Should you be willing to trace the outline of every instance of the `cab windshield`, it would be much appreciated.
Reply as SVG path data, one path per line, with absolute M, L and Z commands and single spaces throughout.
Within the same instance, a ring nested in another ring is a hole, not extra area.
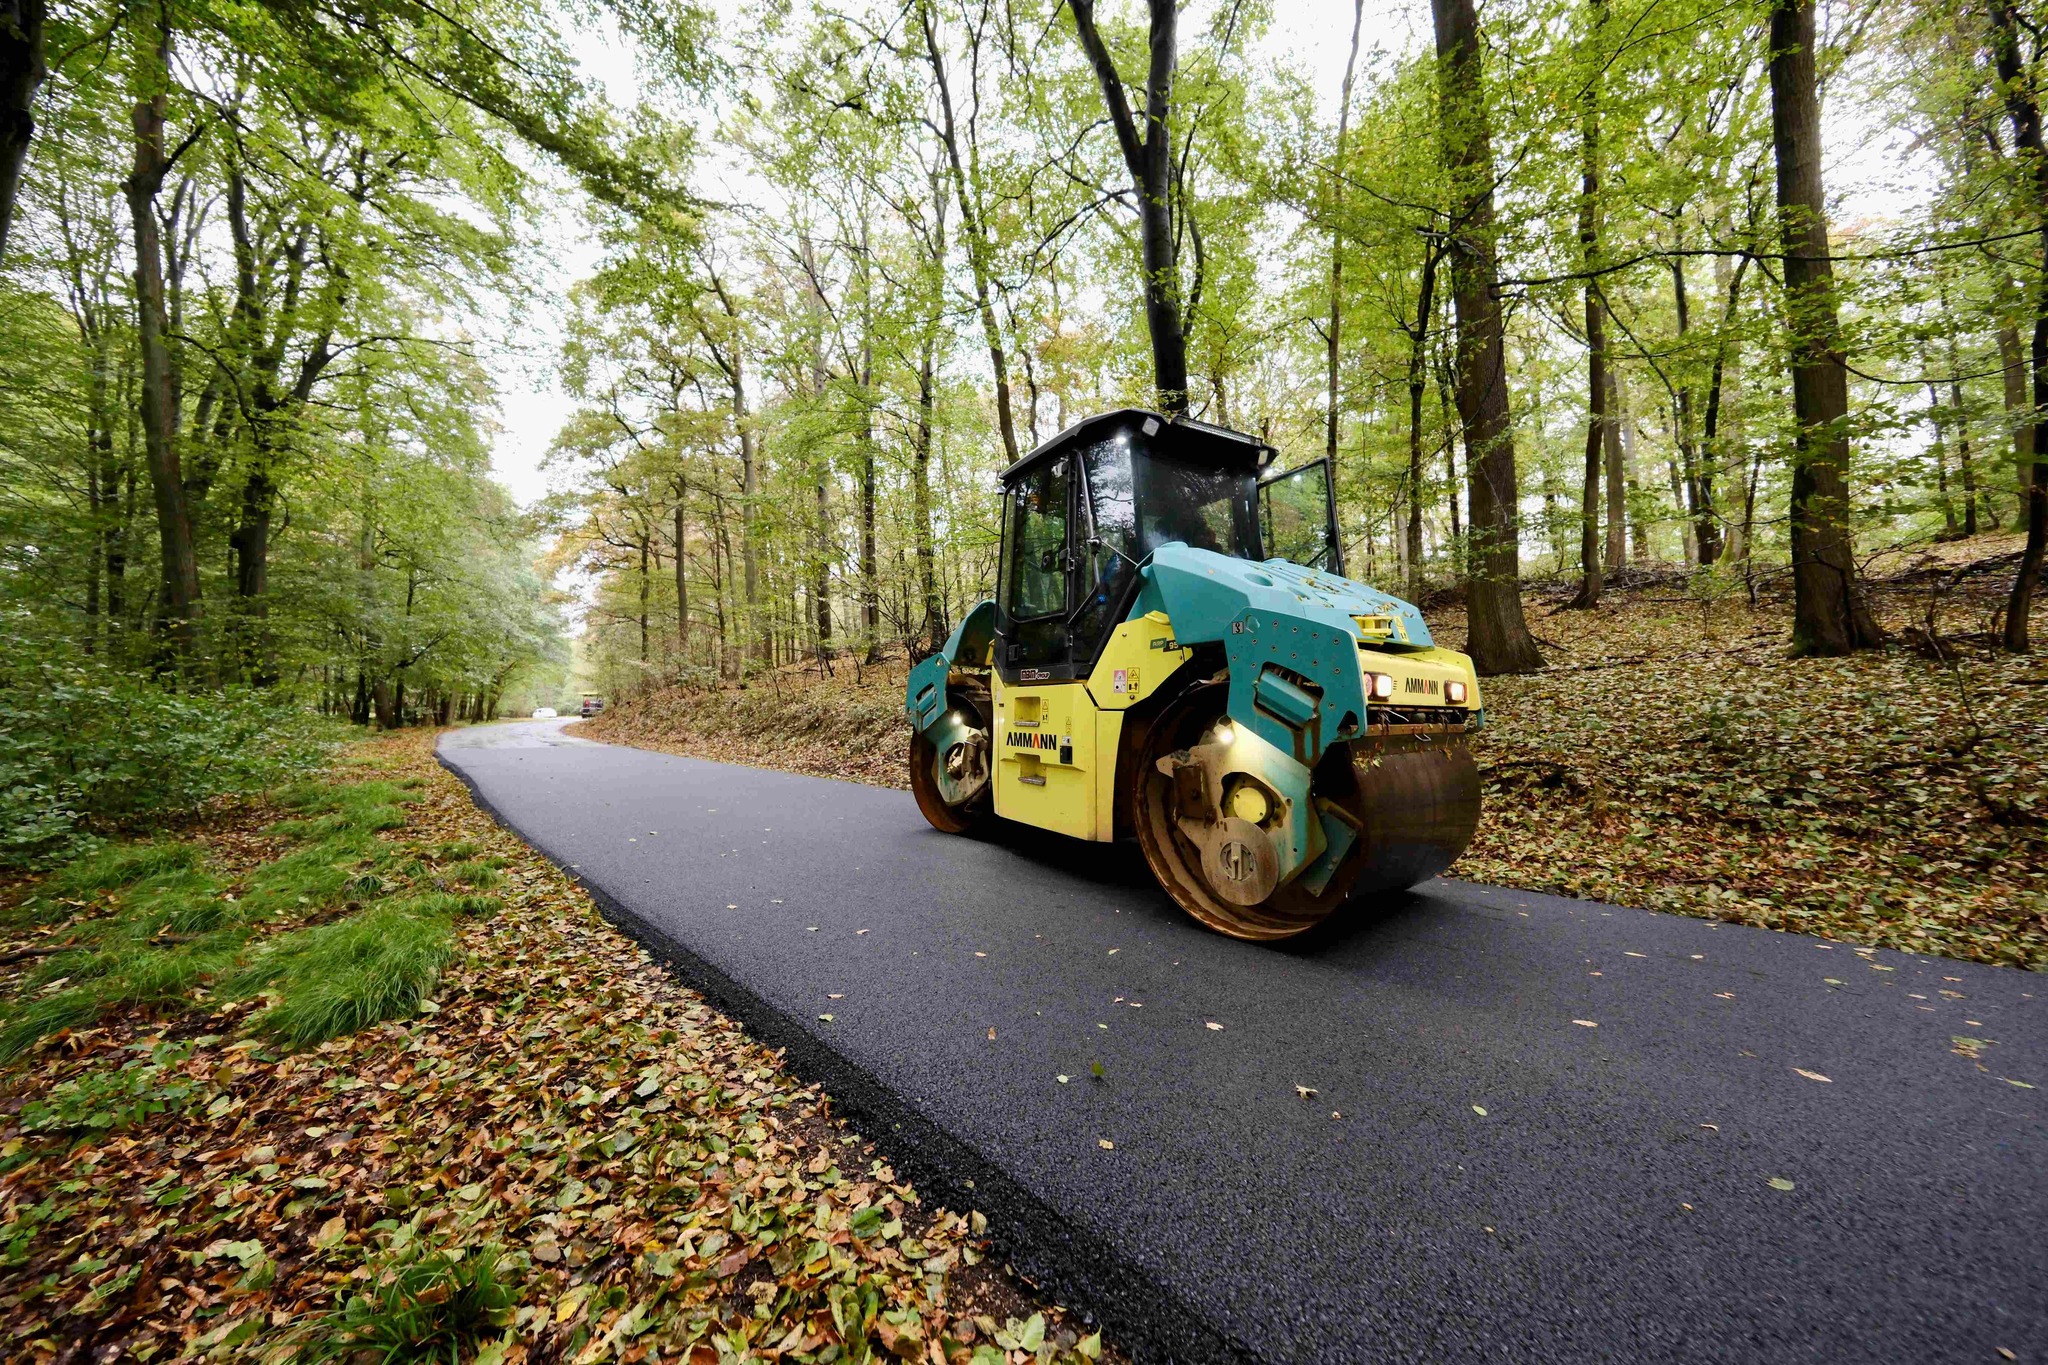
M 1177 541 L 1232 557 L 1253 559 L 1261 557 L 1256 512 L 1256 476 L 1251 470 L 1235 471 L 1163 458 L 1133 446 L 1127 434 L 1114 434 L 1081 451 L 1094 521 L 1091 534 L 1138 561 L 1162 545 Z
M 1161 546 L 1176 541 L 1232 557 L 1255 560 L 1261 557 L 1258 531 L 1256 474 L 1250 470 L 1236 471 L 1158 457 L 1134 444 L 1128 434 L 1117 432 L 1078 451 L 1087 484 L 1088 504 L 1079 512 L 1083 519 L 1081 587 L 1085 593 L 1076 619 L 1076 639 L 1094 639 L 1107 630 L 1136 571 L 1136 565 Z

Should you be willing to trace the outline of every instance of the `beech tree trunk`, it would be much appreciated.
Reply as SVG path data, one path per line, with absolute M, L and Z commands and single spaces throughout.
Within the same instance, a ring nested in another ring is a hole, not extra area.
M 1482 86 L 1481 45 L 1474 0 L 1432 0 L 1439 76 L 1440 120 L 1445 160 L 1459 189 L 1450 263 L 1457 328 L 1456 398 L 1465 434 L 1470 530 L 1467 564 L 1468 651 L 1481 674 L 1521 673 L 1540 669 L 1544 663 L 1527 627 L 1519 594 L 1518 482 L 1510 414 L 1494 240 L 1493 159 Z
M 1588 362 L 1588 426 L 1584 444 L 1580 518 L 1581 585 L 1568 606 L 1582 610 L 1597 607 L 1603 590 L 1600 527 L 1600 502 L 1607 419 L 1607 349 L 1604 312 L 1596 275 L 1600 254 L 1598 195 L 1600 184 L 1600 64 L 1604 59 L 1604 34 L 1609 11 L 1607 0 L 1589 0 L 1588 72 L 1581 116 L 1581 157 L 1582 183 L 1578 227 L 1583 267 L 1587 272 L 1583 303 Z
M 2023 65 L 2017 16 L 2006 0 L 1992 0 L 1990 8 L 1997 70 L 2017 148 L 2031 165 L 2044 268 L 2037 282 L 2030 356 L 2032 372 L 2032 408 L 2026 415 L 2027 453 L 2019 484 L 2027 538 L 2007 601 L 2003 643 L 2010 652 L 2026 652 L 2029 648 L 2031 603 L 2041 580 L 2044 558 L 2048 558 L 2048 462 L 2042 461 L 2040 431 L 2044 413 L 2048 413 L 2048 148 L 2044 146 L 2041 111 L 2027 79 L 2031 74 Z
M 29 147 L 35 132 L 34 97 L 48 73 L 45 60 L 45 0 L 0 0 L 0 263 L 5 261 L 10 227 Z
M 167 15 L 159 6 L 153 14 L 154 30 L 138 48 L 137 99 L 131 115 L 134 133 L 132 169 L 123 186 L 132 221 L 136 261 L 135 284 L 142 380 L 138 404 L 159 529 L 162 590 L 161 625 L 176 651 L 187 654 L 196 640 L 200 614 L 200 590 L 193 530 L 176 441 L 178 421 L 166 315 L 163 258 L 156 202 L 171 164 L 164 142 L 172 38 Z
M 1006 456 L 1006 466 L 1019 460 L 1005 347 L 995 311 L 991 286 L 993 249 L 979 202 L 979 174 L 972 174 L 962 153 L 946 66 L 929 3 L 919 3 L 918 15 L 940 100 L 941 123 L 939 132 L 947 153 L 953 184 L 962 216 L 961 236 L 969 261 L 977 303 L 994 379 L 998 425 Z
M 1333 219 L 1330 233 L 1329 312 L 1325 333 L 1327 391 L 1325 449 L 1334 488 L 1339 446 L 1340 353 L 1343 261 L 1341 236 L 1334 221 L 1336 195 L 1332 193 L 1326 206 Z M 1348 125 L 1365 0 L 1354 0 L 1354 23 L 1340 97 L 1339 120 L 1334 149 L 1335 170 L 1342 171 L 1348 137 Z
M 1785 255 L 1783 264 L 1796 430 L 1790 506 L 1790 536 L 1795 598 L 1793 648 L 1799 654 L 1838 655 L 1882 644 L 1883 638 L 1858 583 L 1849 525 L 1847 390 L 1822 185 L 1822 138 L 1815 68 L 1815 17 L 1813 0 L 1777 0 L 1770 19 L 1770 75 L 1778 208 Z
M 1138 201 L 1145 307 L 1158 399 L 1163 411 L 1175 415 L 1185 412 L 1188 401 L 1186 343 L 1175 238 L 1170 103 L 1175 72 L 1178 0 L 1149 0 L 1148 71 L 1145 86 L 1142 137 L 1128 102 L 1124 84 L 1096 27 L 1094 0 L 1068 0 L 1080 40 L 1096 76 Z

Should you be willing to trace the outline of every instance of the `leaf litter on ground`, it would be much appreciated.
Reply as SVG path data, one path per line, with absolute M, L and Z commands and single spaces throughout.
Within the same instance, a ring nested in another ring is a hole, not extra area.
M 981 1214 L 930 1205 L 833 1112 L 833 1104 L 606 922 L 572 880 L 486 817 L 432 757 L 433 735 L 418 732 L 359 746 L 353 778 L 410 784 L 363 852 L 399 894 L 461 895 L 465 870 L 488 864 L 495 912 L 449 916 L 450 949 L 415 1000 L 384 1001 L 386 1020 L 305 1047 L 257 1026 L 277 998 L 226 990 L 240 969 L 225 956 L 166 996 L 106 1000 L 46 1036 L 0 1073 L 0 1286 L 11 1360 L 318 1360 L 439 1352 L 502 1365 L 525 1361 L 916 1359 L 967 1362 L 1102 1359 L 1101 1337 L 996 1264 Z M 294 846 L 273 822 L 287 810 L 227 810 L 166 863 L 179 876 L 200 868 L 243 899 Z M 63 923 L 78 931 L 136 898 L 122 878 L 166 868 L 101 869 L 106 887 L 71 886 Z M 8 966 L 9 1017 L 51 988 L 30 959 Z M 282 918 L 288 931 L 316 918 L 336 929 L 369 912 L 345 902 Z M 61 932 L 22 917 L 29 889 L 15 888 L 3 922 L 11 934 Z

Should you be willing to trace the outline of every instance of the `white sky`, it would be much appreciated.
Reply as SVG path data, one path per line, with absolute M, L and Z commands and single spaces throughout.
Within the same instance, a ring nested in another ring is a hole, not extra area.
M 493 438 L 493 471 L 522 505 L 530 505 L 547 492 L 547 478 L 539 466 L 570 407 L 555 375 L 568 287 L 593 273 L 601 254 L 582 211 L 582 197 L 559 172 L 552 175 L 562 192 L 553 195 L 527 286 L 532 301 L 516 326 L 501 319 L 478 319 L 481 330 L 499 337 L 505 353 L 498 368 L 501 426 Z M 1902 155 L 1896 136 L 1859 126 L 1855 109 L 1830 99 L 1826 133 L 1830 155 L 1827 177 L 1831 196 L 1855 206 L 1836 213 L 1838 229 L 1897 214 L 1932 191 L 1927 155 Z M 1311 73 L 1327 111 L 1334 111 L 1348 51 L 1352 16 L 1351 0 L 1274 0 L 1273 25 L 1257 54 L 1264 61 L 1297 65 Z M 598 21 L 571 34 L 572 47 L 587 76 L 601 82 L 611 103 L 626 109 L 640 100 L 633 51 L 602 10 Z M 1421 0 L 1368 0 L 1360 42 L 1362 75 L 1373 52 L 1405 53 L 1427 41 L 1429 18 Z M 750 21 L 747 0 L 710 0 L 726 30 Z M 721 197 L 736 198 L 746 189 L 727 178 L 717 187 Z
M 499 368 L 500 427 L 493 437 L 492 472 L 523 506 L 532 504 L 547 492 L 547 477 L 540 466 L 571 405 L 554 372 L 562 338 L 563 302 L 572 283 L 593 273 L 601 254 L 582 212 L 581 196 L 558 174 L 552 176 L 564 191 L 551 197 L 531 278 L 524 281 L 533 303 L 517 322 L 517 342 L 505 338 Z M 1334 109 L 1348 47 L 1353 10 L 1349 0 L 1276 0 L 1274 25 L 1261 54 L 1272 60 L 1290 60 L 1314 72 L 1318 87 Z M 571 35 L 572 47 L 587 76 L 602 83 L 613 104 L 629 108 L 640 95 L 632 49 L 608 17 Z M 1427 19 L 1420 7 L 1369 0 L 1361 42 L 1362 59 L 1376 47 L 1399 52 L 1420 40 L 1417 19 Z M 748 8 L 738 0 L 712 0 L 720 14 L 737 20 Z M 501 334 L 515 325 L 501 318 L 483 318 L 478 326 Z

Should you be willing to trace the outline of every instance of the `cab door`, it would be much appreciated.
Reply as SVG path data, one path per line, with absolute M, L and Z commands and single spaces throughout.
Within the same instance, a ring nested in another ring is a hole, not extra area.
M 1342 576 L 1344 572 L 1341 541 L 1336 516 L 1329 460 L 1319 459 L 1265 479 L 1259 485 L 1259 522 L 1264 555 Z
M 1084 685 L 1074 679 L 1070 631 L 1076 562 L 1071 541 L 1078 495 L 1072 458 L 1064 455 L 1020 476 L 1008 487 L 998 608 L 997 666 L 991 688 L 996 709 L 994 795 L 997 815 L 1076 837 L 1093 837 L 1095 716 Z

